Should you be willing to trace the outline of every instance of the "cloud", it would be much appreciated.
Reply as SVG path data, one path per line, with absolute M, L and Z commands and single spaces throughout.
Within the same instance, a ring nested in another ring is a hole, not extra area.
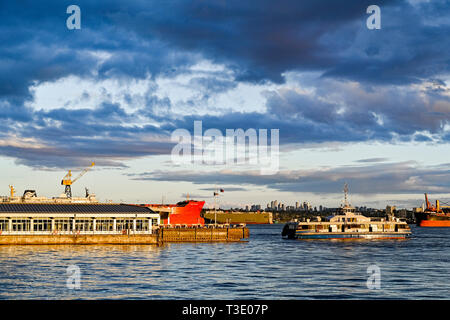
M 179 171 L 166 171 L 158 170 L 136 174 L 127 174 L 132 180 L 166 181 L 173 182 L 185 181 L 200 185 L 209 184 L 225 185 L 225 184 L 245 186 L 249 191 L 252 186 L 264 186 L 273 190 L 288 192 L 309 192 L 319 194 L 339 193 L 344 183 L 349 183 L 352 194 L 391 194 L 438 193 L 450 193 L 450 167 L 446 164 L 424 167 L 413 161 L 392 163 L 378 163 L 366 165 L 356 165 L 339 166 L 332 168 L 325 168 L 310 170 L 284 170 L 274 175 L 260 175 L 258 171 L 235 171 L 225 170 L 209 172 Z
M 366 159 L 361 159 L 356 161 L 356 162 L 363 163 L 370 163 L 385 162 L 389 160 L 389 158 L 368 158 Z
M 129 1 L 125 7 L 119 1 L 79 2 L 82 14 L 82 29 L 73 31 L 66 29 L 66 4 L 62 2 L 2 2 L 0 12 L 0 123 L 1 155 L 15 158 L 20 163 L 35 167 L 63 167 L 93 161 L 113 166 L 123 166 L 126 160 L 150 155 L 169 154 L 173 145 L 169 140 L 171 131 L 180 128 L 192 129 L 194 120 L 202 120 L 205 128 L 217 128 L 223 131 L 228 128 L 280 128 L 280 144 L 349 142 L 362 141 L 398 141 L 449 142 L 448 124 L 450 117 L 448 80 L 449 24 L 447 20 L 449 9 L 444 1 L 423 2 L 413 5 L 405 1 L 385 0 L 382 5 L 382 30 L 370 31 L 365 26 L 367 1 L 300 1 L 294 0 L 245 2 L 232 0 L 199 1 L 189 2 L 177 0 L 152 3 Z M 77 100 L 64 102 L 51 108 L 34 108 L 34 88 L 72 77 L 92 83 L 110 80 L 124 83 L 146 79 L 150 86 L 144 94 L 128 93 L 120 102 L 107 94 L 94 104 L 92 94 L 84 91 Z M 249 111 L 246 104 L 238 110 L 215 105 L 214 97 L 230 92 L 244 83 L 266 86 L 265 105 L 258 106 L 261 112 Z M 177 101 L 155 90 L 157 79 L 190 77 L 184 84 L 186 90 L 198 92 L 190 96 L 181 93 Z M 195 73 L 191 68 L 204 60 L 221 67 L 209 72 Z M 16 145 L 32 137 L 41 149 L 29 144 Z M 198 103 L 204 104 L 205 113 L 196 112 Z M 312 71 L 316 77 L 304 77 Z
M 117 1 L 78 1 L 82 15 L 82 30 L 68 30 L 64 24 L 67 17 L 65 3 L 51 1 L 18 3 L 14 2 L 3 2 L 0 14 L 0 96 L 9 99 L 25 100 L 32 98 L 29 88 L 32 84 L 55 80 L 72 75 L 93 78 L 129 77 L 142 79 L 150 76 L 179 74 L 203 58 L 224 65 L 234 72 L 237 80 L 256 82 L 270 81 L 280 83 L 284 82 L 283 73 L 291 70 L 304 71 L 316 70 L 333 77 L 361 80 L 368 82 L 402 84 L 449 73 L 448 59 L 441 53 L 449 51 L 449 25 L 446 19 L 449 10 L 444 1 L 425 2 L 414 6 L 403 0 L 384 0 L 382 6 L 382 29 L 374 32 L 365 28 L 366 9 L 372 2 L 356 0 L 337 2 L 332 0 L 312 1 L 280 0 L 276 4 L 269 0 L 250 2 L 232 0 L 194 1 L 178 1 L 161 1 L 150 4 L 140 1 L 128 1 L 126 8 Z
M 224 189 L 226 192 L 247 191 L 247 189 L 242 187 L 225 187 Z M 216 188 L 203 188 L 199 190 L 210 191 L 215 191 L 218 189 Z

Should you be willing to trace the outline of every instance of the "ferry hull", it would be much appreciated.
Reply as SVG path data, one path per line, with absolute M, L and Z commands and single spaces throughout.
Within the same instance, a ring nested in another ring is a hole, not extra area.
M 353 239 L 404 239 L 410 237 L 410 233 L 306 233 L 308 234 L 302 233 L 296 233 L 293 239 Z

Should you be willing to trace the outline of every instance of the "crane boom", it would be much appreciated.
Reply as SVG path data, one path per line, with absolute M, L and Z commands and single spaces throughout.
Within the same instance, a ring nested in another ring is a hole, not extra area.
M 88 170 L 89 172 L 89 169 L 93 167 L 95 164 L 93 161 L 90 166 L 84 169 L 76 178 L 72 180 L 72 184 L 73 183 L 83 176 Z

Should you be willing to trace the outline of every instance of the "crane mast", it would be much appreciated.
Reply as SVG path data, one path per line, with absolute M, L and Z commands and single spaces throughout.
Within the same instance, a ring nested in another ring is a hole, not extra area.
M 64 192 L 68 198 L 72 198 L 71 185 L 84 175 L 87 171 L 95 165 L 95 164 L 93 161 L 90 166 L 86 168 L 74 179 L 73 180 L 71 179 L 72 175 L 71 170 L 69 170 L 67 174 L 64 177 L 61 182 L 62 183 L 60 184 L 65 186 L 65 192 Z

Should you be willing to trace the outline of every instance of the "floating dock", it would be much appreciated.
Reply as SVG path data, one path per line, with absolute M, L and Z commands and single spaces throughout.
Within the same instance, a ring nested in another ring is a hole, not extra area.
M 0 245 L 70 245 L 113 244 L 117 245 L 124 244 L 161 245 L 165 243 L 178 242 L 239 242 L 249 238 L 249 229 L 243 226 L 191 227 L 166 227 L 155 229 L 153 233 L 143 234 L 135 234 L 131 230 L 129 234 L 96 234 L 96 232 L 80 234 L 76 233 L 70 234 L 6 234 L 4 231 L 0 236 Z

